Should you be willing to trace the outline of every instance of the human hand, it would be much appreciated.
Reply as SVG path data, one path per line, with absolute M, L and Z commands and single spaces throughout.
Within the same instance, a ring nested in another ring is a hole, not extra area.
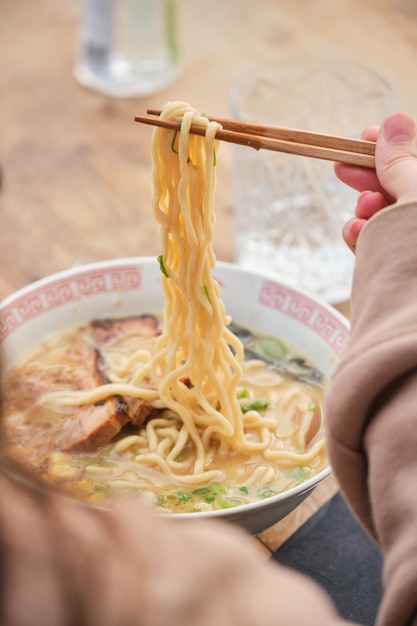
M 343 238 L 350 249 L 355 252 L 358 239 L 361 231 L 368 220 L 380 210 L 396 202 L 417 201 L 417 128 L 412 119 L 404 113 L 398 112 L 388 117 L 379 128 L 375 126 L 367 128 L 362 134 L 362 138 L 371 141 L 376 141 L 376 166 L 375 170 L 339 163 L 335 164 L 335 173 L 340 180 L 360 192 L 355 210 L 355 216 L 346 223 L 343 229 Z

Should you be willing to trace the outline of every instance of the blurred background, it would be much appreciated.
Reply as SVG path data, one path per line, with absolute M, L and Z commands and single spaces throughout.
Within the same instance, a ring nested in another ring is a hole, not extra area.
M 168 100 L 185 100 L 203 113 L 230 117 L 228 97 L 230 86 L 236 77 L 254 64 L 278 62 L 294 51 L 308 56 L 312 51 L 331 58 L 341 57 L 367 64 L 391 82 L 397 92 L 400 107 L 413 115 L 417 114 L 415 98 L 415 68 L 417 64 L 417 6 L 414 0 L 232 0 L 176 0 L 176 28 L 181 73 L 173 82 L 156 93 L 143 97 L 113 98 L 81 86 L 73 74 L 79 48 L 83 9 L 81 0 L 0 0 L 0 163 L 2 174 L 0 198 L 0 298 L 38 278 L 76 264 L 117 257 L 159 254 L 156 227 L 151 216 L 150 193 L 150 128 L 134 123 L 134 115 L 146 112 L 147 107 L 161 107 Z M 231 261 L 234 257 L 234 197 L 232 181 L 232 148 L 224 143 L 218 159 L 215 249 L 218 259 Z

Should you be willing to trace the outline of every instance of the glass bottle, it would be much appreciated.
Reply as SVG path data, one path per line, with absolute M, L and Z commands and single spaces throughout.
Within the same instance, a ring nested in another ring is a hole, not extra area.
M 81 26 L 79 54 L 74 69 L 74 75 L 80 84 L 106 95 L 116 97 L 126 97 L 145 96 L 159 91 L 175 80 L 180 73 L 176 13 L 176 0 L 84 0 L 84 9 Z

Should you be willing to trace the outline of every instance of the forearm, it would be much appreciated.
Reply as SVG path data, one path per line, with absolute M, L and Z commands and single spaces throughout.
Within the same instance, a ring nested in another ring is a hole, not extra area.
M 417 624 L 417 599 L 416 595 L 417 583 L 417 491 L 417 371 L 413 370 L 392 385 L 377 401 L 376 416 L 371 422 L 366 432 L 364 445 L 368 460 L 368 484 L 376 535 L 384 555 L 384 582 L 386 591 L 381 607 L 379 625 L 387 625 Z
M 0 531 L 2 546 L 2 565 L 0 623 L 7 625 L 31 626 L 41 623 L 45 626 L 55 626 L 72 623 L 87 626 L 99 623 L 106 626 L 114 626 L 119 623 L 131 624 L 127 621 L 117 622 L 113 613 L 121 589 L 120 582 L 126 580 L 126 604 L 116 608 L 122 618 L 129 613 L 132 595 L 135 591 L 129 571 L 130 563 L 126 562 L 126 570 L 119 564 L 119 576 L 116 575 L 117 560 L 113 557 L 117 540 L 117 526 L 101 512 L 78 504 L 74 505 L 64 499 L 18 484 L 4 476 L 0 476 Z M 136 598 L 141 595 L 136 590 Z
M 380 624 L 409 624 L 414 611 L 417 574 L 414 555 L 417 549 L 417 493 L 414 486 L 417 480 L 417 305 L 417 206 L 405 205 L 389 209 L 371 220 L 361 234 L 357 250 L 357 262 L 352 299 L 352 333 L 347 353 L 333 380 L 327 395 L 327 431 L 330 460 L 343 491 L 356 514 L 384 551 L 384 578 L 386 592 L 380 616 Z
M 317 586 L 297 574 L 265 561 L 255 546 L 243 533 L 224 524 L 172 521 L 136 505 L 122 506 L 111 512 L 100 511 L 62 498 L 34 492 L 18 486 L 0 475 L 0 533 L 5 558 L 2 564 L 0 623 L 5 626 L 59 626 L 64 623 L 82 626 L 202 626 L 275 626 L 276 622 L 283 626 L 343 626 L 331 602 Z

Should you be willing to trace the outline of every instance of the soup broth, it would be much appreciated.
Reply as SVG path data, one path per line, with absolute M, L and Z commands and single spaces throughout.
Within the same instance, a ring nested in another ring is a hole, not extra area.
M 267 337 L 236 327 L 246 349 L 237 393 L 247 440 L 257 442 L 258 430 L 250 428 L 252 421 L 262 426 L 270 438 L 269 448 L 254 452 L 234 449 L 227 440 L 205 430 L 205 474 L 190 475 L 196 456 L 196 445 L 189 436 L 176 453 L 182 430 L 181 418 L 170 409 L 165 409 L 154 395 L 152 383 L 147 379 L 139 385 L 148 399 L 130 398 L 123 385 L 132 385 L 132 375 L 154 352 L 156 339 L 160 331 L 158 317 L 147 315 L 129 319 L 97 321 L 47 337 L 8 372 L 3 383 L 5 433 L 11 455 L 43 481 L 80 500 L 106 507 L 116 497 L 141 497 L 151 501 L 159 510 L 166 512 L 192 512 L 234 507 L 280 493 L 311 477 L 327 464 L 323 432 L 323 386 L 314 369 L 275 337 Z M 104 389 L 108 384 L 117 385 L 117 393 L 108 398 L 98 397 L 88 403 L 78 400 L 76 395 Z M 192 393 L 192 383 L 185 375 L 181 383 Z M 99 422 L 104 412 L 107 421 Z M 63 401 L 68 396 L 72 402 Z

